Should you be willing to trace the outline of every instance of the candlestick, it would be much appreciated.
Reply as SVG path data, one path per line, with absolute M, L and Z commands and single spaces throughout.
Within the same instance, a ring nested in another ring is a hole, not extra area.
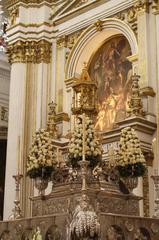
M 58 168 L 60 166 L 59 153 L 59 147 L 57 147 L 57 158 Z
M 85 160 L 85 134 L 86 136 L 85 131 L 85 113 L 83 113 L 82 119 L 82 123 L 83 137 L 83 145 L 82 148 L 83 146 L 82 152 L 83 150 L 82 159 L 84 162 Z
M 22 218 L 21 210 L 20 205 L 20 182 L 23 176 L 22 174 L 19 174 L 19 171 L 17 175 L 13 175 L 13 177 L 15 180 L 16 189 L 15 190 L 15 198 L 14 203 L 15 205 L 12 211 L 14 213 L 8 218 L 11 220 L 19 219 Z
M 20 136 L 18 136 L 17 145 L 17 174 L 19 174 L 20 168 Z
M 87 175 L 87 169 L 89 162 L 85 160 L 85 142 L 86 144 L 85 139 L 86 139 L 85 124 L 85 113 L 83 113 L 82 118 L 82 122 L 83 138 L 82 154 L 82 161 L 80 161 L 81 170 L 82 184 L 82 190 L 84 193 L 87 189 L 87 183 L 86 179 Z

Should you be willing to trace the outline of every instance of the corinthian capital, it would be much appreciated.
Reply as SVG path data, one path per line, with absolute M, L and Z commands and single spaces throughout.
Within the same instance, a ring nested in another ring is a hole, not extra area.
M 40 62 L 49 63 L 51 60 L 51 43 L 45 40 L 35 41 L 22 41 L 20 40 L 12 44 L 10 44 L 7 48 L 7 53 L 9 60 L 10 63 L 21 62 L 25 63 L 29 62 L 36 63 L 42 63 Z
M 152 0 L 152 9 L 154 14 L 159 14 L 159 0 Z
M 149 0 L 138 0 L 138 1 L 135 6 L 138 12 L 149 12 L 149 4 L 150 6 Z

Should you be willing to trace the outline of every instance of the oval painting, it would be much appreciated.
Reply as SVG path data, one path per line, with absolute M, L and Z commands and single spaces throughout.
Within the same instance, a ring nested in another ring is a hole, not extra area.
M 131 55 L 131 49 L 129 44 L 127 40 L 124 36 L 117 35 L 106 42 L 100 47 L 93 57 L 89 66 L 89 71 L 90 77 L 96 81 L 98 85 L 97 95 L 98 99 L 98 113 L 95 126 L 96 130 L 102 131 L 106 131 L 110 130 L 114 127 L 116 122 L 123 120 L 126 116 L 127 103 L 130 96 L 131 80 L 132 70 L 132 66 L 131 62 L 126 58 Z

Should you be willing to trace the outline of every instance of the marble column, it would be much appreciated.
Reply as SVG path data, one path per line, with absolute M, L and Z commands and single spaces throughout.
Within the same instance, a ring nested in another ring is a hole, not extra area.
M 15 198 L 15 185 L 12 176 L 16 174 L 17 170 L 17 158 L 18 140 L 18 136 L 22 136 L 23 134 L 23 126 L 25 99 L 25 95 L 26 73 L 26 65 L 23 63 L 15 63 L 13 64 L 12 65 L 11 72 L 10 87 L 9 116 L 8 135 L 7 154 L 6 169 L 5 190 L 4 212 L 4 219 L 6 219 L 11 215 L 13 206 L 13 202 Z
M 12 64 L 11 69 L 10 105 L 8 140 L 7 156 L 6 175 L 5 197 L 4 218 L 7 219 L 11 213 L 13 206 L 15 185 L 12 177 L 16 172 L 17 161 L 17 152 L 18 136 L 20 136 L 21 143 L 20 156 L 21 154 L 20 165 L 20 172 L 24 175 L 21 186 L 21 190 L 20 192 L 22 213 L 24 217 L 29 217 L 31 213 L 31 204 L 29 197 L 33 195 L 33 185 L 31 180 L 26 175 L 26 163 L 29 150 L 32 140 L 32 136 L 36 130 L 42 127 L 46 127 L 47 111 L 50 96 L 51 68 L 51 44 L 48 42 L 43 40 L 38 42 L 32 42 L 23 41 L 19 46 L 19 42 L 10 45 L 9 55 L 9 59 Z M 33 49 L 38 49 L 37 54 L 33 55 Z M 32 43 L 32 48 L 28 47 Z
M 152 47 L 156 49 L 156 52 L 154 60 L 152 66 L 156 63 L 156 70 L 155 68 L 156 76 L 156 86 L 157 86 L 155 90 L 156 90 L 156 104 L 157 122 L 157 129 L 156 133 L 154 137 L 153 144 L 154 158 L 153 169 L 151 173 L 153 176 L 155 168 L 159 173 L 159 134 L 159 0 L 156 1 L 154 0 L 152 2 L 152 11 L 154 15 L 155 21 L 154 27 L 155 33 L 155 45 Z M 154 191 L 151 190 L 151 196 L 153 196 L 152 199 L 153 200 L 155 199 L 155 195 Z M 155 202 L 151 201 L 151 209 L 155 209 L 154 208 L 154 203 Z M 150 189 L 154 189 L 154 185 L 152 180 L 151 179 L 151 184 L 152 188 Z M 151 210 L 151 215 L 153 215 L 154 211 L 155 210 Z
M 138 24 L 138 44 L 139 48 L 138 61 L 138 74 L 141 76 L 140 81 L 140 87 L 144 89 L 150 87 L 155 90 L 157 86 L 155 81 L 156 77 L 156 61 L 155 57 L 156 53 L 155 34 L 155 19 L 151 11 L 150 5 L 148 0 L 144 0 L 144 1 L 138 3 L 137 5 L 138 17 L 137 16 Z M 147 94 L 144 99 L 144 109 L 146 112 L 146 118 L 151 121 L 155 121 L 155 115 L 154 117 L 156 104 L 154 96 L 150 95 L 152 94 Z

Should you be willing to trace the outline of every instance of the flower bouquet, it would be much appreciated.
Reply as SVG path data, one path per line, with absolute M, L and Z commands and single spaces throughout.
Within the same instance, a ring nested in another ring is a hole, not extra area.
M 130 127 L 125 127 L 121 132 L 121 136 L 119 144 L 119 148 L 117 162 L 117 168 L 121 177 L 125 178 L 132 177 L 140 177 L 144 175 L 146 168 L 146 166 L 145 159 L 140 147 L 140 142 L 136 134 L 135 130 Z
M 33 137 L 32 147 L 31 147 L 27 161 L 27 176 L 29 176 L 31 178 L 36 178 L 38 177 L 44 179 L 49 179 L 57 164 L 55 159 L 55 155 L 53 147 L 53 141 L 50 134 L 47 130 L 43 129 L 38 130 Z
M 102 153 L 102 149 L 98 141 L 95 137 L 93 121 L 88 117 L 86 117 L 85 120 L 85 158 L 88 162 L 89 160 L 89 167 L 93 169 L 94 167 L 98 165 L 98 164 L 101 160 Z M 82 117 L 79 117 L 74 131 L 71 138 L 69 146 L 69 161 L 71 164 L 73 168 L 78 168 L 80 167 L 79 162 L 80 161 L 82 160 L 83 140 L 83 132 L 82 121 Z

